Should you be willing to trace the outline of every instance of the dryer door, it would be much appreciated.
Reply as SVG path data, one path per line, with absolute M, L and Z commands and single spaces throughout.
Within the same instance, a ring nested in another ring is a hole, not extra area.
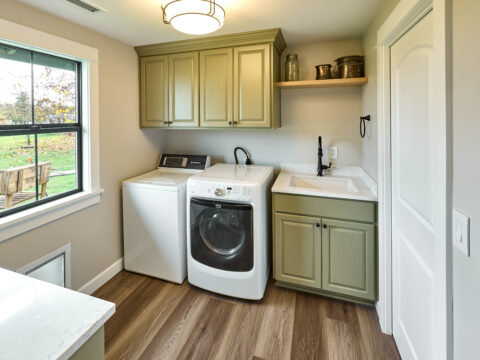
M 223 270 L 241 272 L 250 271 L 253 267 L 253 209 L 251 205 L 192 198 L 190 204 L 190 210 L 191 254 L 194 259 L 208 266 Z

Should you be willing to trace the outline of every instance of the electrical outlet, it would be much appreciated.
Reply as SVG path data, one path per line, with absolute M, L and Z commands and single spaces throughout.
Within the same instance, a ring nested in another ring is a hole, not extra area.
M 452 238 L 453 244 L 467 256 L 470 256 L 470 219 L 464 214 L 456 209 L 453 209 L 452 233 Z
M 329 159 L 332 160 L 336 160 L 338 157 L 338 148 L 335 146 L 329 148 Z

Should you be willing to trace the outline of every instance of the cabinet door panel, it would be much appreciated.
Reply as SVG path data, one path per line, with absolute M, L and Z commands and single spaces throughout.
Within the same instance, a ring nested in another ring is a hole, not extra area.
M 227 127 L 232 126 L 233 122 L 233 48 L 225 48 L 227 49 L 209 50 L 200 52 L 200 122 L 202 127 Z
M 153 57 L 141 58 L 140 64 L 141 80 L 141 127 L 163 127 L 167 126 L 168 116 L 168 56 L 157 56 Z
M 322 288 L 328 291 L 371 300 L 375 300 L 375 246 L 374 225 L 343 221 L 323 220 L 322 243 Z
M 271 97 L 270 86 L 271 82 L 270 63 L 270 45 L 265 44 L 259 45 L 238 47 L 234 49 L 234 92 L 235 96 L 234 113 L 234 120 L 238 127 L 271 127 Z
M 321 231 L 319 227 L 321 219 L 315 218 L 275 213 L 274 266 L 274 270 L 275 280 L 312 287 L 320 288 L 321 284 Z
M 169 55 L 169 89 L 170 87 L 169 116 L 170 126 L 175 127 L 198 127 L 199 123 L 198 118 L 198 52 L 185 53 Z

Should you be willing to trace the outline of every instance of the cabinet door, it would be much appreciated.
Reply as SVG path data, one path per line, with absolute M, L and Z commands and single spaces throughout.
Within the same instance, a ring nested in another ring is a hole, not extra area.
M 227 48 L 225 49 L 208 50 L 200 52 L 200 123 L 202 127 L 228 127 L 233 126 L 233 48 Z
M 155 56 L 151 57 L 142 57 L 140 61 L 141 111 L 141 127 L 164 127 L 168 126 L 168 56 Z
M 374 300 L 376 295 L 375 276 L 375 237 L 374 232 L 375 228 L 373 224 L 365 224 L 352 222 L 329 220 L 322 220 L 322 239 L 322 288 L 328 291 L 370 300 Z
M 234 51 L 234 125 L 240 127 L 263 127 L 269 128 L 271 125 L 271 93 L 270 89 L 271 81 L 271 73 L 270 69 L 271 57 L 271 45 L 267 44 L 262 44 L 258 45 L 237 47 Z
M 275 213 L 275 220 L 274 259 L 274 279 L 284 282 L 317 288 L 321 288 L 321 230 L 320 226 L 321 220 L 317 218 Z
M 198 52 L 192 52 L 188 53 L 184 53 L 169 55 L 169 115 L 170 127 L 198 127 L 199 123 L 198 114 L 198 80 L 199 76 L 198 65 Z

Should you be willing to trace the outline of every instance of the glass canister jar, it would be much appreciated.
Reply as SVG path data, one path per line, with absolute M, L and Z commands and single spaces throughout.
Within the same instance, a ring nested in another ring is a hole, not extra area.
M 296 54 L 289 54 L 286 56 L 285 69 L 285 81 L 298 81 L 300 80 L 298 55 Z

